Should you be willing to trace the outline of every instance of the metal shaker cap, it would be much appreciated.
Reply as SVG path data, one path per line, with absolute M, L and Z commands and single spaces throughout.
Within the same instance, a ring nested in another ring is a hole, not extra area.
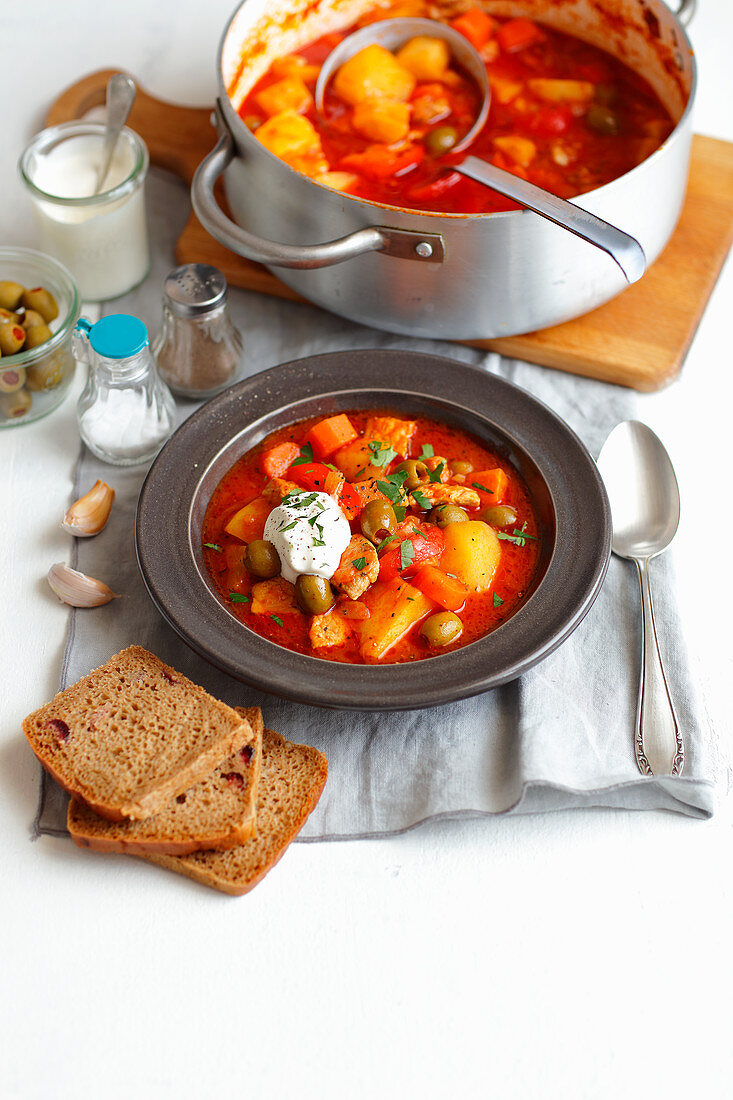
M 216 309 L 225 303 L 227 296 L 227 283 L 223 274 L 214 266 L 201 263 L 189 263 L 172 270 L 165 279 L 164 288 L 165 299 L 174 314 L 184 319 L 202 315 Z

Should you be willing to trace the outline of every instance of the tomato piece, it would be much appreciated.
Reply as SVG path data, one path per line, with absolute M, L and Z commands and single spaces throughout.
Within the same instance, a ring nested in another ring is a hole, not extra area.
M 405 174 L 420 164 L 426 154 L 422 145 L 415 145 L 401 151 L 395 150 L 386 145 L 373 144 L 361 153 L 350 154 L 342 158 L 339 165 L 341 169 L 356 171 L 369 178 L 380 180 Z
M 389 544 L 380 560 L 379 580 L 391 580 L 399 574 L 408 574 L 416 571 L 420 566 L 438 561 L 444 549 L 444 533 L 435 525 L 427 524 L 415 519 L 408 519 L 397 525 L 394 533 L 396 537 Z M 412 544 L 413 554 L 409 562 L 402 568 L 402 544 L 409 540 Z
M 517 18 L 506 23 L 499 27 L 496 36 L 503 51 L 509 53 L 516 52 L 525 48 L 545 41 L 546 36 L 537 24 L 525 18 Z
M 527 122 L 527 128 L 532 134 L 542 137 L 552 137 L 564 133 L 568 128 L 573 117 L 571 111 L 566 107 L 543 107 L 531 115 Z
M 287 474 L 288 480 L 294 481 L 304 489 L 327 492 L 326 483 L 328 476 L 333 473 L 328 466 L 322 463 L 304 463 L 289 467 Z

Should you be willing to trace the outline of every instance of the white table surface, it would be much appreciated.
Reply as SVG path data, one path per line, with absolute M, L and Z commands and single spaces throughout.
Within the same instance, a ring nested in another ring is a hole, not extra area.
M 74 394 L 50 420 L 0 433 L 0 511 L 6 576 L 1 619 L 0 816 L 3 830 L 0 1043 L 0 1097 L 142 1096 L 365 1097 L 730 1097 L 733 1087 L 729 997 L 733 978 L 733 810 L 725 798 L 712 822 L 698 823 L 667 813 L 581 812 L 424 827 L 398 839 L 297 846 L 247 899 L 229 899 L 125 857 L 96 858 L 61 840 L 29 841 L 39 770 L 20 732 L 20 719 L 56 691 L 68 617 L 43 580 L 50 562 L 67 559 L 70 543 L 57 524 L 69 497 L 78 442 L 74 411 Z M 233 0 L 127 0 L 123 5 L 39 0 L 32 6 L 7 5 L 2 17 L 3 157 L 0 169 L 2 244 L 35 245 L 29 209 L 15 173 L 15 160 L 59 90 L 93 69 L 118 66 L 130 70 L 151 93 L 184 103 L 209 104 L 215 95 L 215 50 Z M 679 381 L 663 393 L 641 398 L 639 413 L 665 440 L 679 473 L 685 513 L 674 550 L 688 638 L 719 731 L 729 737 L 731 664 L 730 526 L 731 263 L 712 297 Z M 732 0 L 702 0 L 690 32 L 701 68 L 696 131 L 733 140 Z

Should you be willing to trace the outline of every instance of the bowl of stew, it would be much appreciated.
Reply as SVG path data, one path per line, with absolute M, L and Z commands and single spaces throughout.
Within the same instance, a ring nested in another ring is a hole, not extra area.
M 574 433 L 544 405 L 510 383 L 445 358 L 388 350 L 336 353 L 299 360 L 255 375 L 208 402 L 180 427 L 154 462 L 141 492 L 136 519 L 137 557 L 146 586 L 159 611 L 193 649 L 228 674 L 263 690 L 314 705 L 382 710 L 422 708 L 479 693 L 519 676 L 554 650 L 579 625 L 601 587 L 610 554 L 610 514 L 605 492 L 592 458 Z
M 453 170 L 451 144 L 464 135 L 476 110 L 474 87 L 429 36 L 420 35 L 394 52 L 370 46 L 341 66 L 326 90 L 323 118 L 316 112 L 313 94 L 322 63 L 334 45 L 369 23 L 407 14 L 448 24 L 479 48 L 492 90 L 490 116 L 480 135 L 458 155 L 488 162 L 580 206 L 638 239 L 650 264 L 665 247 L 678 218 L 686 187 L 696 75 L 693 53 L 681 21 L 661 0 L 404 0 L 378 4 L 368 0 L 248 0 L 233 14 L 219 52 L 219 144 L 200 166 L 192 187 L 193 204 L 205 228 L 231 249 L 271 267 L 278 277 L 307 299 L 353 320 L 408 335 L 462 339 L 490 338 L 531 331 L 581 315 L 620 293 L 628 284 L 612 259 L 596 247 Z M 214 182 L 222 172 L 232 220 L 215 205 Z

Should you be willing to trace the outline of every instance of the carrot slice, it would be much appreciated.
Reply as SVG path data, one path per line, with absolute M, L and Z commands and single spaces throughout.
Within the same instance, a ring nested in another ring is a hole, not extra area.
M 482 503 L 498 504 L 502 502 L 506 494 L 509 483 L 508 475 L 501 468 L 497 469 L 474 471 L 466 477 L 466 486 L 474 489 L 480 493 Z
M 474 45 L 477 50 L 481 49 L 491 37 L 496 25 L 494 20 L 479 8 L 473 8 L 451 21 L 451 27 L 461 33 Z
M 358 433 L 344 413 L 328 418 L 320 422 L 310 429 L 306 441 L 311 443 L 315 458 L 322 459 L 328 457 L 340 448 L 357 438 Z
M 291 465 L 300 455 L 301 448 L 298 444 L 291 442 L 285 442 L 261 453 L 259 466 L 262 472 L 269 478 L 283 477 Z
M 447 610 L 458 611 L 463 607 L 468 593 L 467 587 L 456 578 L 450 577 L 436 566 L 429 564 L 422 567 L 411 582 L 417 588 L 430 599 Z
M 498 30 L 496 36 L 504 52 L 512 53 L 538 43 L 545 41 L 545 33 L 533 22 L 525 18 L 517 18 L 502 25 Z

